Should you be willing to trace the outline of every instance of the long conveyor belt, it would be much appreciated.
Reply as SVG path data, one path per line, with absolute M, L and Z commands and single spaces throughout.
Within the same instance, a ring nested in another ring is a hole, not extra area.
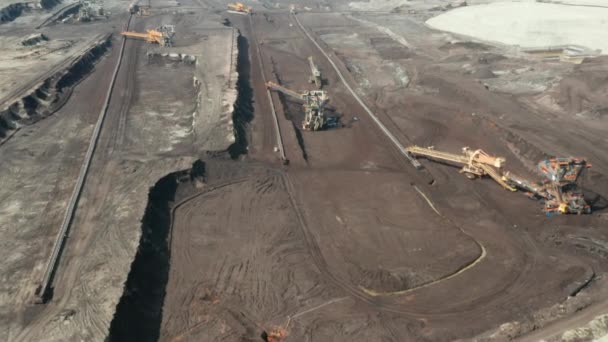
M 488 165 L 484 164 L 479 164 L 479 165 L 484 171 L 484 172 L 498 183 L 504 188 L 511 191 L 516 191 L 518 190 L 514 187 L 506 183 L 503 179 L 502 175 L 498 173 L 495 169 Z
M 429 148 L 424 148 L 416 146 L 411 146 L 406 149 L 409 153 L 414 155 L 438 160 L 451 162 L 463 165 L 469 165 L 469 158 L 463 155 L 459 155 L 451 153 L 439 151 Z M 484 172 L 498 183 L 504 188 L 511 191 L 517 191 L 517 189 L 504 181 L 502 175 L 495 169 L 493 167 L 486 164 L 478 162 L 474 164 L 484 170 Z
M 430 148 L 424 148 L 417 146 L 411 146 L 407 147 L 407 151 L 415 156 L 417 156 L 446 161 L 452 162 L 464 165 L 468 164 L 469 160 L 466 156 L 445 152 L 438 151 Z

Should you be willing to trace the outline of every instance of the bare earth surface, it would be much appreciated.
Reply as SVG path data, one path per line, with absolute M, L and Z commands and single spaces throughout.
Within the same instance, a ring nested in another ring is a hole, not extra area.
M 71 340 L 260 341 L 275 328 L 284 333 L 283 341 L 362 341 L 567 340 L 574 330 L 606 312 L 606 279 L 608 251 L 608 169 L 607 130 L 608 58 L 599 56 L 572 63 L 538 58 L 508 46 L 497 46 L 429 28 L 425 20 L 448 10 L 444 1 L 300 2 L 295 16 L 285 2 L 255 2 L 253 16 L 226 12 L 222 1 L 158 1 L 151 1 L 153 15 L 128 17 L 125 4 L 111 2 L 109 18 L 88 23 L 51 23 L 44 29 L 52 39 L 34 47 L 14 47 L 32 28 L 68 2 L 44 13 L 30 12 L 0 26 L 8 53 L 0 61 L 0 72 L 20 82 L 4 88 L 21 87 L 2 108 L 16 126 L 3 123 L 0 150 L 0 275 L 0 339 L 10 341 Z M 297 19 L 333 61 L 348 83 L 403 146 L 414 144 L 455 152 L 468 145 L 507 158 L 507 169 L 536 180 L 535 163 L 547 156 L 584 156 L 594 165 L 582 183 L 593 215 L 545 217 L 539 203 L 505 190 L 489 179 L 468 180 L 454 167 L 422 160 L 423 170 L 415 170 L 360 106 L 326 58 L 300 28 Z M 116 66 L 123 38 L 118 35 L 129 21 L 129 30 L 142 31 L 163 24 L 176 25 L 175 45 L 166 49 L 127 39 L 106 116 L 52 285 L 51 297 L 45 304 L 34 304 L 36 290 L 46 266 Z M 340 118 L 338 127 L 317 132 L 302 131 L 302 105 L 274 92 L 270 104 L 264 81 L 274 81 L 297 91 L 310 89 L 308 55 L 319 65 L 330 99 L 329 115 Z M 62 89 L 47 81 L 43 93 L 34 90 L 51 70 L 54 76 L 79 48 L 108 32 L 111 45 L 89 60 L 86 68 Z M 44 60 L 17 61 L 26 53 L 39 54 L 69 40 L 70 46 Z M 13 63 L 31 72 L 21 79 L 4 66 Z M 289 164 L 279 161 L 276 124 Z M 603 334 L 600 330 L 577 336 L 586 341 Z M 47 91 L 57 95 L 58 102 L 44 100 Z

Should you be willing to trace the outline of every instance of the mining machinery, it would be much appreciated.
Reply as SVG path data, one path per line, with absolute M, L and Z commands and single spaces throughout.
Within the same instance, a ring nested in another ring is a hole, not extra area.
M 277 91 L 294 98 L 302 102 L 305 113 L 305 117 L 302 123 L 302 129 L 306 130 L 315 131 L 321 130 L 326 125 L 326 119 L 324 113 L 324 107 L 329 99 L 326 91 L 320 90 L 312 90 L 299 93 L 272 82 L 268 81 L 266 85 L 268 89 Z
M 89 22 L 100 18 L 101 17 L 105 16 L 105 12 L 103 7 L 98 3 L 93 0 L 80 0 L 77 14 L 72 17 L 80 22 Z M 63 19 L 64 22 L 70 19 L 70 16 Z
M 231 3 L 227 4 L 228 10 L 228 12 L 247 15 L 252 13 L 252 8 L 245 5 L 239 2 L 235 2 L 237 3 Z
M 540 173 L 546 178 L 542 183 L 534 182 L 524 179 L 509 172 L 505 172 L 503 176 L 504 180 L 521 190 L 526 191 L 530 197 L 544 200 L 546 215 L 561 214 L 587 214 L 591 213 L 591 207 L 585 200 L 582 191 L 579 186 L 579 179 L 584 170 L 592 166 L 583 158 L 571 158 L 553 158 L 542 160 L 538 163 L 537 168 Z
M 275 327 L 269 331 L 263 331 L 262 336 L 261 336 L 264 341 L 269 342 L 281 342 L 286 338 L 287 334 L 287 333 L 284 328 L 279 327 Z
M 514 187 L 504 181 L 500 172 L 506 160 L 501 157 L 495 157 L 488 154 L 482 150 L 471 150 L 467 147 L 462 149 L 462 154 L 457 154 L 439 151 L 436 150 L 432 147 L 424 148 L 416 146 L 411 146 L 406 149 L 409 154 L 415 157 L 424 157 L 428 159 L 451 163 L 458 165 L 462 165 L 460 172 L 470 179 L 474 179 L 478 177 L 489 176 L 506 189 L 512 191 L 517 191 Z
M 168 47 L 172 46 L 173 41 L 173 37 L 175 33 L 174 26 L 172 25 L 163 25 L 154 29 L 150 29 L 145 33 L 134 32 L 128 31 L 121 32 L 122 36 L 128 37 L 142 39 L 149 43 L 156 44 L 163 47 Z
M 322 80 L 321 73 L 317 66 L 314 62 L 312 57 L 311 55 L 308 59 L 311 71 L 311 75 L 309 79 L 309 83 L 313 83 L 317 86 L 317 90 L 322 88 Z
M 91 13 L 91 9 L 90 4 L 81 1 L 81 5 L 78 11 L 78 16 L 77 14 L 78 21 L 83 22 L 87 22 L 91 21 L 92 16 Z
M 139 16 L 149 16 L 151 13 L 151 7 L 150 2 L 149 0 L 147 5 L 142 5 L 137 2 L 139 1 L 134 1 L 136 2 L 131 3 L 128 9 L 130 14 L 133 14 Z
M 425 148 L 414 146 L 406 148 L 408 153 L 414 157 L 422 157 L 432 160 L 454 164 L 462 167 L 461 172 L 470 179 L 485 176 L 489 176 L 506 189 L 512 191 L 524 191 L 532 198 L 544 201 L 544 211 L 548 216 L 556 214 L 591 214 L 591 208 L 586 202 L 578 185 L 578 181 L 581 173 L 590 166 L 583 158 L 554 158 L 543 160 L 538 163 L 538 171 L 547 178 L 542 182 L 534 182 L 504 170 L 505 158 L 492 156 L 481 150 L 471 150 L 465 147 L 460 154 L 437 151 L 433 147 Z
M 149 16 L 151 15 L 151 6 L 149 5 L 134 5 L 136 6 L 132 9 L 130 11 L 131 14 L 135 14 L 140 17 Z

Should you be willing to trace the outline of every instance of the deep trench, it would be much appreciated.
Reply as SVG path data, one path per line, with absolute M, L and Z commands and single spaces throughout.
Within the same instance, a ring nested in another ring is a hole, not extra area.
M 292 111 L 297 112 L 298 108 L 297 110 L 290 106 L 288 100 L 285 95 L 279 92 L 279 98 L 282 106 L 284 110 L 284 117 L 292 123 L 298 144 L 302 153 L 302 156 L 305 161 L 308 162 L 308 157 L 305 142 L 303 137 L 302 132 L 299 126 L 296 122 L 299 121 L 291 113 Z M 303 117 L 306 114 L 302 114 Z
M 165 289 L 168 279 L 170 254 L 168 238 L 171 224 L 171 205 L 174 200 L 178 184 L 178 173 L 172 173 L 160 179 L 149 191 L 148 202 L 142 222 L 142 232 L 137 253 L 133 262 L 125 285 L 123 294 L 116 308 L 115 314 L 111 323 L 107 341 L 155 341 L 159 339 L 162 316 L 162 307 L 165 295 Z
M 57 91 L 65 93 L 67 89 L 71 89 L 85 79 L 94 69 L 96 64 L 102 56 L 104 56 L 111 46 L 112 42 L 111 38 L 109 37 L 104 41 L 91 49 L 72 66 L 67 73 L 62 76 L 58 81 L 55 87 Z
M 156 341 L 160 338 L 162 319 L 162 312 L 170 268 L 170 254 L 171 213 L 179 183 L 183 180 L 204 179 L 207 172 L 204 161 L 196 161 L 190 170 L 172 173 L 160 179 L 150 190 L 146 209 L 141 227 L 142 231 L 137 252 L 126 281 L 122 294 L 111 323 L 107 341 Z M 248 141 L 248 125 L 253 118 L 253 91 L 250 84 L 250 64 L 248 52 L 249 44 L 245 37 L 239 36 L 237 42 L 238 46 L 237 67 L 238 74 L 237 87 L 238 92 L 233 114 L 235 141 L 227 150 L 232 159 L 237 159 L 242 155 L 247 153 Z M 220 152 L 207 151 L 207 158 L 223 158 Z
M 251 67 L 249 56 L 249 42 L 244 36 L 239 35 L 237 39 L 238 50 L 237 63 L 238 80 L 236 84 L 237 90 L 237 98 L 234 104 L 233 119 L 235 142 L 227 149 L 232 159 L 236 159 L 242 155 L 247 154 L 249 137 L 249 125 L 252 120 L 254 115 L 253 98 L 253 90 L 250 83 Z
M 299 125 L 301 121 L 296 118 L 296 116 L 304 117 L 306 113 L 299 114 L 297 107 L 290 106 L 290 102 L 284 94 L 278 91 L 279 100 L 283 109 L 284 117 L 292 123 L 298 144 L 302 153 L 302 156 L 305 161 L 308 162 L 308 157 L 305 142 Z M 280 74 L 277 68 L 277 64 L 271 56 L 272 74 L 275 76 L 277 83 L 283 85 L 283 82 L 280 76 Z M 292 110 L 294 113 L 298 113 L 298 115 L 292 115 Z

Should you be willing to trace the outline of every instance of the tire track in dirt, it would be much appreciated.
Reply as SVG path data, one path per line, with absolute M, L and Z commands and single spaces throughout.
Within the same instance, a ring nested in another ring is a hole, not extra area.
M 126 86 L 123 87 L 124 91 L 123 100 L 119 110 L 118 121 L 118 127 L 114 132 L 114 136 L 111 140 L 107 153 L 109 155 L 113 154 L 116 149 L 123 145 L 124 138 L 126 127 L 127 117 L 132 101 L 134 91 L 136 74 L 136 69 L 138 58 L 138 51 L 140 50 L 135 47 L 133 53 L 129 54 L 125 72 Z M 132 40 L 131 40 L 127 44 L 137 45 L 142 43 Z
M 536 256 L 532 255 L 531 263 L 529 260 L 530 256 L 525 257 L 525 268 L 521 270 L 516 278 L 512 279 L 507 286 L 501 286 L 491 293 L 475 298 L 479 302 L 487 302 L 483 306 L 487 309 L 473 308 L 443 313 L 444 314 L 431 314 L 434 316 L 442 316 L 467 312 L 474 311 L 476 316 L 496 310 L 497 301 L 501 303 L 514 298 L 523 293 L 531 286 L 535 286 L 535 278 L 528 273 L 536 267 L 537 267 Z M 485 259 L 488 252 L 481 242 L 451 220 L 441 214 L 427 196 L 421 194 L 431 208 L 441 217 L 448 221 L 466 235 L 475 241 L 480 249 L 480 254 L 477 259 L 452 274 L 422 286 L 405 291 L 404 293 L 411 292 L 426 287 L 439 284 L 464 273 L 472 269 Z M 328 276 L 332 281 L 358 298 L 369 302 L 372 298 L 366 298 L 350 286 L 331 276 Z M 324 260 L 318 260 L 323 257 L 319 254 L 318 246 L 310 246 L 311 253 L 315 254 L 315 261 L 324 274 L 329 271 L 325 269 L 327 266 Z M 491 298 L 496 296 L 497 293 L 507 288 L 510 295 L 502 296 L 496 301 L 491 301 Z M 534 249 L 534 245 L 531 237 L 526 236 L 525 244 L 526 248 Z M 313 239 L 304 230 L 304 235 L 309 245 L 317 243 Z M 393 306 L 389 311 L 418 314 L 419 313 L 408 311 L 403 311 L 397 307 L 397 311 Z M 376 297 L 382 297 L 388 294 L 375 294 Z M 520 281 L 524 276 L 526 281 Z M 305 222 L 300 223 L 305 227 Z
M 273 119 L 273 125 L 275 130 L 276 140 L 276 145 L 279 150 L 282 159 L 284 163 L 290 163 L 286 155 L 283 140 L 281 133 L 279 122 L 270 90 L 266 88 L 266 93 L 269 101 L 271 112 Z M 264 74 L 264 66 L 263 61 L 256 36 L 252 20 L 249 14 L 248 17 L 249 28 L 252 34 L 252 38 L 254 41 L 257 59 L 261 73 L 263 82 L 266 83 L 266 78 Z
M 340 288 L 352 297 L 360 300 L 368 304 L 389 312 L 397 313 L 405 315 L 411 318 L 425 317 L 426 315 L 403 309 L 398 306 L 394 306 L 380 301 L 366 293 L 359 288 L 339 278 L 330 271 L 329 267 L 315 238 L 308 228 L 303 214 L 300 210 L 296 200 L 294 187 L 288 174 L 283 174 L 282 180 L 289 197 L 291 205 L 296 214 L 299 229 L 305 241 L 308 250 L 317 268 L 323 275 L 329 281 Z
M 325 259 L 315 238 L 308 228 L 303 214 L 300 210 L 296 200 L 294 187 L 288 174 L 284 174 L 282 178 L 290 199 L 291 205 L 296 213 L 301 234 L 302 234 L 311 256 L 318 269 L 326 279 L 343 290 L 351 296 L 383 311 L 399 314 L 409 318 L 422 318 L 435 317 L 439 318 L 460 315 L 463 311 L 448 311 L 440 313 L 416 311 L 410 309 L 405 305 L 395 304 L 391 303 L 391 298 L 396 296 L 381 294 L 376 294 L 372 295 L 361 288 L 341 279 L 332 273 Z M 414 292 L 432 285 L 436 285 L 463 273 L 448 275 L 429 284 L 424 284 L 405 291 L 407 292 Z
M 69 229 L 74 217 L 78 202 L 88 174 L 90 165 L 99 140 L 99 136 L 105 119 L 114 86 L 116 81 L 116 77 L 120 68 L 125 47 L 126 40 L 123 36 L 123 38 L 116 66 L 106 94 L 105 101 L 94 130 L 79 175 L 68 204 L 61 227 L 54 245 L 53 250 L 39 288 L 37 294 L 42 302 L 49 300 L 49 289 L 53 280 L 60 257 L 61 250 L 65 248 L 65 240 L 69 233 Z M 125 27 L 128 28 L 132 17 L 130 15 Z
M 397 149 L 416 169 L 420 169 L 422 166 L 414 157 L 410 156 L 401 143 L 371 110 L 352 88 L 343 75 L 337 66 L 331 58 L 306 30 L 294 13 L 293 16 L 298 26 L 304 34 L 318 49 L 331 65 L 334 69 L 335 72 L 352 96 L 367 113 L 371 119 L 375 122 L 377 126 L 392 143 Z
M 189 202 L 195 199 L 211 192 L 228 186 L 234 184 L 242 183 L 249 180 L 248 176 L 243 178 L 237 178 L 239 179 L 224 182 L 211 186 L 208 188 L 196 193 L 191 195 L 180 201 L 175 204 L 174 205 L 171 211 L 171 225 L 169 229 L 168 240 L 168 245 L 171 246 L 173 232 L 174 228 L 175 220 L 175 213 L 183 206 Z M 169 247 L 170 252 L 172 247 Z
M 95 126 L 80 172 L 64 217 L 64 221 L 53 250 L 38 296 L 44 299 L 58 275 L 56 274 L 65 262 L 61 260 L 61 254 L 65 253 L 69 229 L 74 219 L 80 196 L 85 186 L 85 182 L 95 153 L 99 146 L 101 135 L 119 70 L 125 53 L 126 40 L 123 38 L 113 75 L 108 86 L 103 107 Z M 44 309 L 44 314 L 40 314 L 38 319 L 29 325 L 29 329 L 21 331 L 19 335 L 15 337 L 15 341 L 25 341 L 32 340 L 32 336 L 36 336 L 49 322 L 65 311 L 65 306 L 75 290 L 75 286 L 67 288 L 62 288 L 62 296 Z M 86 309 L 81 311 L 85 320 L 91 322 L 88 328 L 100 331 L 102 322 L 96 321 L 90 316 L 92 302 L 85 297 L 84 300 Z M 77 279 L 76 275 L 86 266 L 78 263 L 75 267 L 77 272 L 65 272 L 61 275 L 63 283 L 74 284 Z M 83 281 L 78 288 L 87 293 L 87 288 Z M 130 15 L 124 27 L 129 27 L 132 18 Z M 94 237 L 90 236 L 84 244 L 89 243 Z
M 474 238 L 471 234 L 467 233 L 464 229 L 438 211 L 432 201 L 413 183 L 412 186 L 421 196 L 435 213 L 442 219 L 446 220 L 451 225 L 455 227 L 463 234 L 469 237 L 479 247 L 480 251 L 479 256 L 467 264 L 456 270 L 452 273 L 440 278 L 417 286 L 409 289 L 392 292 L 379 292 L 361 287 L 363 291 L 372 296 L 395 296 L 407 294 L 417 290 L 439 284 L 460 275 L 476 266 L 479 263 L 484 260 L 487 254 L 486 249 L 481 242 Z

